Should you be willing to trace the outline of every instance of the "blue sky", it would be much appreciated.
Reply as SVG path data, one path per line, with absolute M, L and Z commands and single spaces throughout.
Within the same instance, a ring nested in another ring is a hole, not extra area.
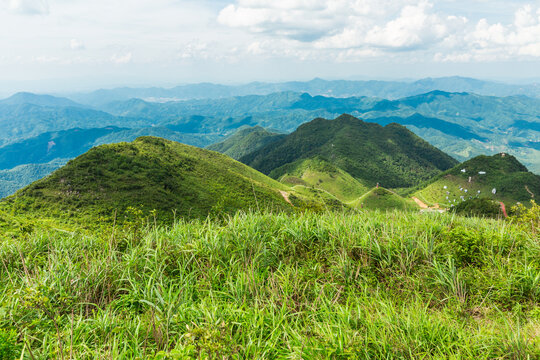
M 264 81 L 303 80 L 315 77 L 353 79 L 394 79 L 457 75 L 506 80 L 537 81 L 540 77 L 540 1 L 429 0 L 186 0 L 0 0 L 0 93 L 22 90 L 39 91 L 87 90 L 99 87 L 156 85 L 164 86 L 203 81 L 238 83 L 257 80 Z

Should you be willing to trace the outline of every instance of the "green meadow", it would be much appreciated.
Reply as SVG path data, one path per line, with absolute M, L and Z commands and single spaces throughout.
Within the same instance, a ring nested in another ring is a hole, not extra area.
M 522 217 L 523 221 L 466 218 L 451 214 L 425 214 L 395 211 L 360 211 L 315 213 L 247 213 L 192 220 L 177 220 L 173 225 L 163 226 L 151 216 L 142 216 L 124 224 L 103 226 L 100 231 L 21 230 L 18 236 L 4 236 L 0 243 L 0 359 L 415 359 L 538 359 L 540 355 L 540 248 L 537 217 Z

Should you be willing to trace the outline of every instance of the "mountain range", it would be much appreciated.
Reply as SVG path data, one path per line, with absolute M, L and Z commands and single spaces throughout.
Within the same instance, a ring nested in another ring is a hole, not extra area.
M 234 143 L 250 145 L 253 151 L 239 158 L 244 164 L 217 152 L 156 137 L 139 137 L 135 141 L 96 146 L 72 160 L 48 176 L 36 181 L 0 202 L 0 210 L 7 213 L 20 214 L 39 222 L 54 219 L 81 225 L 101 221 L 121 223 L 134 214 L 151 214 L 168 224 L 177 217 L 203 218 L 209 215 L 228 214 L 241 210 L 262 210 L 284 212 L 331 209 L 391 209 L 412 210 L 419 209 L 413 200 L 402 195 L 413 196 L 419 203 L 424 200 L 437 207 L 454 205 L 458 187 L 461 194 L 503 200 L 509 204 L 534 198 L 540 191 L 540 176 L 530 173 L 515 157 L 506 154 L 476 157 L 461 164 L 456 160 L 423 140 L 402 125 L 391 123 L 385 126 L 360 120 L 345 113 L 333 120 L 318 118 L 302 125 L 290 135 L 277 135 L 260 128 L 242 129 L 228 140 L 233 146 L 220 148 L 224 152 L 234 148 Z M 495 190 L 490 195 L 488 190 L 493 186 Z M 460 203 L 468 199 L 461 195 Z M 440 200 L 446 194 L 446 203 Z
M 525 95 L 531 97 L 540 97 L 540 84 L 519 85 L 454 76 L 455 77 L 427 78 L 415 81 L 382 81 L 370 80 L 366 81 L 336 80 L 327 80 L 316 78 L 310 81 L 297 81 L 274 83 L 255 82 L 243 85 L 226 85 L 207 83 L 184 85 L 168 88 L 151 87 L 147 88 L 128 88 L 102 89 L 88 93 L 68 94 L 67 97 L 84 104 L 99 106 L 106 104 L 112 101 L 122 101 L 137 98 L 162 102 L 174 100 L 213 99 L 252 95 L 267 95 L 278 92 L 296 92 L 333 97 L 345 97 L 362 96 L 395 99 L 416 95 L 436 90 L 440 90 L 448 92 L 468 92 L 482 95 L 495 96 Z
M 344 113 L 384 126 L 395 123 L 403 125 L 425 140 L 460 161 L 484 154 L 489 155 L 505 152 L 513 155 L 533 172 L 540 173 L 540 100 L 520 95 L 502 97 L 484 96 L 462 91 L 470 90 L 492 94 L 528 93 L 534 86 L 520 88 L 463 78 L 447 78 L 396 83 L 421 91 L 431 88 L 458 89 L 462 92 L 447 92 L 439 90 L 419 94 L 407 89 L 409 96 L 400 98 L 386 94 L 387 99 L 368 96 L 356 96 L 355 87 L 371 85 L 389 89 L 396 85 L 383 82 L 334 82 L 317 79 L 307 83 L 289 83 L 280 87 L 275 84 L 272 90 L 310 90 L 312 94 L 290 91 L 267 94 L 228 97 L 214 96 L 212 91 L 207 92 L 205 99 L 160 102 L 110 96 L 103 102 L 90 104 L 81 98 L 68 98 L 22 93 L 0 101 L 0 165 L 0 196 L 7 195 L 33 181 L 38 174 L 43 175 L 57 166 L 97 145 L 133 140 L 141 136 L 156 136 L 200 147 L 223 141 L 227 136 L 229 141 L 211 148 L 223 152 L 222 145 L 229 148 L 229 155 L 239 158 L 254 150 L 254 144 L 262 145 L 256 138 L 266 136 L 264 128 L 281 135 L 295 131 L 299 126 L 315 118 L 333 119 Z M 339 86 L 343 89 L 337 95 L 355 95 L 347 97 L 316 96 L 320 89 Z M 239 129 L 244 130 L 259 126 L 253 133 L 251 139 L 242 136 L 243 145 L 231 136 Z M 266 88 L 264 84 L 251 84 L 250 92 Z M 213 86 L 198 86 L 202 94 Z M 222 90 L 230 87 L 219 86 Z

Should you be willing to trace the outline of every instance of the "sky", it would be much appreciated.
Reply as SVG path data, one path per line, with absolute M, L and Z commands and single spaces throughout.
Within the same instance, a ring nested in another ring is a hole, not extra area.
M 540 1 L 458 0 L 141 0 L 0 0 L 0 94 L 24 90 L 41 92 L 86 91 L 97 88 L 123 86 L 173 86 L 186 83 L 207 82 L 234 84 L 256 81 L 308 80 L 317 77 L 329 79 L 413 79 L 456 75 L 513 82 L 532 82 L 540 80 Z

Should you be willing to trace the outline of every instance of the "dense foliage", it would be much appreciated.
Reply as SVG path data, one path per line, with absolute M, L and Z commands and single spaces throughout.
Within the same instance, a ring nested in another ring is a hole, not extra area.
M 460 203 L 450 209 L 457 214 L 468 216 L 500 218 L 504 216 L 501 207 L 501 205 L 497 202 L 487 198 L 473 198 Z
M 493 220 L 467 219 L 444 214 L 419 215 L 396 212 L 363 212 L 356 214 L 331 213 L 320 215 L 239 214 L 219 220 L 180 221 L 170 229 L 151 226 L 121 230 L 112 227 L 91 235 L 50 231 L 36 231 L 22 239 L 5 239 L 0 242 L 0 330 L 0 350 L 27 359 L 63 359 L 142 358 L 169 359 L 210 358 L 219 359 L 242 358 L 438 359 L 444 358 L 505 359 L 534 359 L 540 356 L 539 330 L 540 326 L 540 244 L 536 235 L 526 228 Z

